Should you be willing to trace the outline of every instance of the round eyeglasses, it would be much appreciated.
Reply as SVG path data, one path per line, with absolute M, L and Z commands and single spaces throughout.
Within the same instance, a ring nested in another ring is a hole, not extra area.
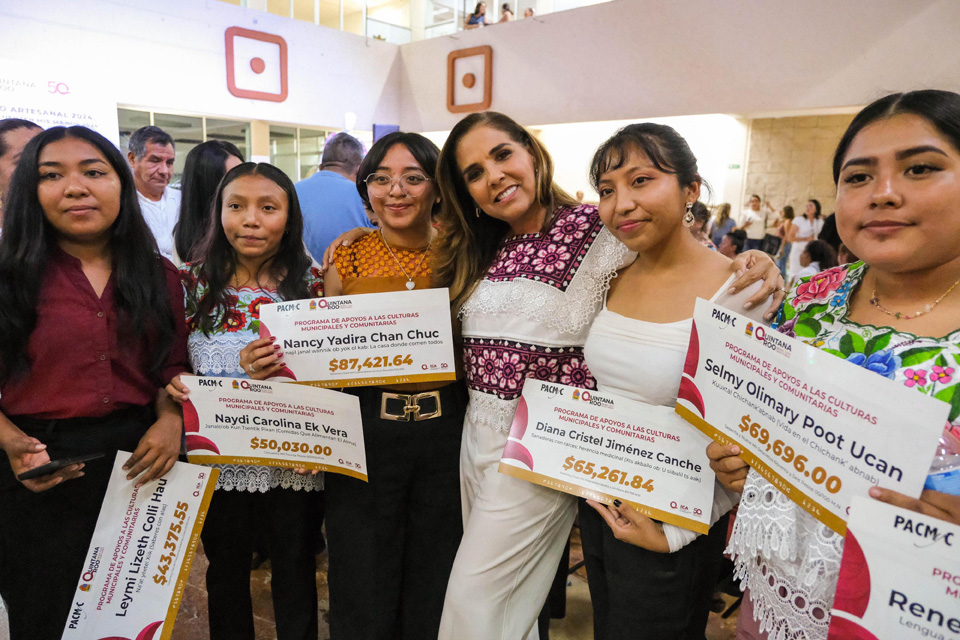
M 378 198 L 384 198 L 393 190 L 394 184 L 399 184 L 401 191 L 408 196 L 417 197 L 424 192 L 430 179 L 421 173 L 406 173 L 395 179 L 388 175 L 380 173 L 371 174 L 365 180 L 369 194 Z

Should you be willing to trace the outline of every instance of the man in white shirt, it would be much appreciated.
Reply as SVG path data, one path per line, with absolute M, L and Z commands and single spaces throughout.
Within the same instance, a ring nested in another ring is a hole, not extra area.
M 175 146 L 172 137 L 161 129 L 154 126 L 146 126 L 139 129 L 132 134 L 128 146 L 128 157 L 138 194 L 138 198 L 144 218 L 153 233 L 161 254 L 169 259 L 174 260 L 174 250 L 173 231 L 179 217 L 181 192 L 168 186 L 172 178 L 175 159 Z
M 768 202 L 767 206 L 767 210 L 761 211 L 761 200 L 759 195 L 753 194 L 750 198 L 748 208 L 744 209 L 741 215 L 737 229 L 745 231 L 747 235 L 745 250 L 755 249 L 759 249 L 761 245 L 766 232 L 768 214 L 772 211 Z

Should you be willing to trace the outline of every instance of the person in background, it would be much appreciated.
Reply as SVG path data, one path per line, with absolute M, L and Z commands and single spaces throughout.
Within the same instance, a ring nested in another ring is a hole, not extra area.
M 213 215 L 213 204 L 220 181 L 229 170 L 244 162 L 243 155 L 236 146 L 229 142 L 217 140 L 211 140 L 193 147 L 186 158 L 181 185 L 181 206 L 179 220 L 174 230 L 175 263 L 186 263 L 195 261 L 198 257 L 197 248 L 202 242 Z
M 722 255 L 732 259 L 744 251 L 744 247 L 746 240 L 746 233 L 741 230 L 735 230 L 723 236 L 722 240 L 717 249 Z
M 960 168 L 960 95 L 948 91 L 925 90 L 885 96 L 865 108 L 854 118 L 839 143 L 833 159 L 838 230 L 844 241 L 863 261 L 831 269 L 802 281 L 789 293 L 778 318 L 779 331 L 793 337 L 800 326 L 814 329 L 803 334 L 803 340 L 914 391 L 942 400 L 958 397 L 960 381 L 952 366 L 960 356 Z M 784 638 L 827 639 L 845 537 L 836 534 L 745 464 L 737 446 L 711 443 L 706 451 L 721 483 L 743 493 L 729 548 L 746 589 L 738 625 L 738 639 Z M 926 488 L 918 499 L 874 486 L 869 492 L 875 499 L 960 525 L 960 496 Z M 951 402 L 942 447 L 960 424 L 960 405 Z M 911 438 L 911 424 L 902 424 L 896 437 Z M 900 637 L 895 629 L 887 637 Z
M 776 234 L 782 241 L 777 257 L 777 263 L 785 280 L 787 277 L 786 270 L 790 252 L 790 244 L 786 239 L 791 235 L 795 213 L 793 207 L 789 205 L 785 205 L 782 210 L 780 220 L 776 230 Z
M 831 246 L 822 240 L 814 240 L 807 244 L 800 258 L 800 264 L 802 268 L 796 276 L 797 280 L 814 275 L 832 268 L 838 265 L 836 254 Z
M 133 178 L 121 153 L 110 141 L 88 128 L 54 127 L 38 134 L 26 147 L 7 190 L 6 219 L 0 243 L 0 388 L 0 444 L 8 462 L 0 465 L 0 594 L 7 601 L 12 640 L 58 640 L 62 635 L 118 450 L 134 452 L 123 456 L 127 478 L 140 486 L 169 472 L 179 455 L 183 428 L 179 410 L 162 388 L 170 379 L 188 369 L 182 289 L 174 266 L 157 254 L 156 245 L 140 213 Z M 35 479 L 19 481 L 17 475 L 56 459 L 98 453 L 104 457 L 69 466 Z
M 0 210 L 1 210 L 5 192 L 14 172 L 18 161 L 27 143 L 43 129 L 31 121 L 16 118 L 0 119 Z
M 733 231 L 736 226 L 736 222 L 731 216 L 731 205 L 728 203 L 723 203 L 719 206 L 710 230 L 711 240 L 716 245 L 720 244 L 724 236 Z
M 283 365 L 283 354 L 271 339 L 258 339 L 260 305 L 322 296 L 322 279 L 302 244 L 302 220 L 293 183 L 283 172 L 270 164 L 243 163 L 226 172 L 215 194 L 214 209 L 197 262 L 180 270 L 186 293 L 185 315 L 190 331 L 188 341 L 190 358 L 195 374 L 205 376 L 263 379 Z M 317 640 L 318 622 L 314 545 L 318 525 L 316 495 L 323 487 L 323 475 L 277 467 L 233 464 L 223 465 L 201 535 L 209 565 L 206 576 L 211 640 L 255 640 L 250 574 L 256 533 L 265 532 L 271 564 L 271 588 L 278 640 Z M 178 403 L 188 397 L 190 391 L 177 376 L 166 388 Z
M 534 17 L 536 11 L 532 8 L 526 8 L 524 12 L 523 17 L 526 18 L 530 18 Z
M 172 261 L 174 253 L 173 230 L 178 221 L 181 199 L 181 192 L 168 186 L 174 173 L 175 153 L 175 144 L 173 138 L 161 129 L 154 126 L 145 126 L 132 133 L 128 143 L 128 161 L 133 174 L 140 206 L 143 216 L 154 236 L 161 254 Z
M 488 26 L 493 23 L 488 22 L 486 18 L 486 13 L 487 7 L 486 2 L 481 1 L 476 4 L 474 12 L 468 15 L 465 21 L 465 29 L 473 29 Z
M 841 243 L 837 255 L 837 260 L 839 265 L 851 264 L 860 260 L 859 258 L 850 251 L 850 250 L 845 244 Z
M 748 207 L 744 209 L 737 224 L 737 228 L 746 232 L 746 239 L 745 250 L 760 249 L 768 224 L 769 214 L 773 212 L 772 206 L 767 202 L 761 208 L 761 197 L 754 193 L 749 200 Z
M 359 227 L 369 226 L 369 221 L 355 185 L 357 171 L 364 156 L 363 145 L 358 139 L 342 131 L 329 139 L 324 146 L 319 171 L 312 176 L 297 183 L 296 190 L 303 213 L 304 241 L 307 249 L 314 258 L 320 258 L 333 240 L 346 231 Z
M 793 281 L 801 268 L 799 260 L 806 243 L 817 238 L 823 224 L 821 217 L 821 206 L 819 200 L 811 199 L 807 202 L 803 215 L 794 219 L 790 235 L 787 236 L 786 241 L 792 244 L 788 260 L 787 269 L 788 281 Z
M 712 250 L 717 250 L 717 248 L 713 243 L 705 230 L 710 220 L 710 213 L 706 206 L 698 200 L 694 202 L 691 211 L 693 216 L 693 220 L 689 228 L 690 233 L 703 245 Z
M 504 2 L 501 8 L 501 19 L 498 21 L 502 23 L 505 22 L 515 21 L 515 17 L 512 9 L 509 5 L 511 4 Z
M 326 489 L 326 529 L 329 542 L 330 627 L 332 638 L 367 640 L 436 640 L 448 579 L 462 534 L 459 464 L 460 441 L 467 396 L 462 380 L 347 388 L 346 392 L 360 398 L 369 481 L 328 473 Z M 437 146 L 417 133 L 393 132 L 380 139 L 370 150 L 360 168 L 356 184 L 361 198 L 373 208 L 381 227 L 336 250 L 332 266 L 325 275 L 325 294 L 334 296 L 427 289 L 433 287 L 433 216 L 440 208 L 440 195 L 436 184 Z M 370 526 L 369 514 L 376 514 L 377 526 Z
M 817 238 L 826 242 L 836 251 L 839 251 L 841 240 L 837 228 L 836 214 L 832 213 L 823 220 L 823 225 Z

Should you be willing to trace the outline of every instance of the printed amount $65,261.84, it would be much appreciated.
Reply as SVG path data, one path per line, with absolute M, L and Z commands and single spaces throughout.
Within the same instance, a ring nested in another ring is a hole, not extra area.
M 606 466 L 600 466 L 599 471 L 595 470 L 595 466 L 593 462 L 589 462 L 585 460 L 578 460 L 574 456 L 570 456 L 564 460 L 563 470 L 571 470 L 593 478 L 606 480 L 612 483 L 623 485 L 629 485 L 635 489 L 643 489 L 649 492 L 654 490 L 653 479 L 644 480 L 640 475 L 634 475 L 631 480 L 626 471 L 611 469 Z
M 407 355 L 383 356 L 374 356 L 365 358 L 362 361 L 358 358 L 350 358 L 332 359 L 329 363 L 329 369 L 331 373 L 341 370 L 346 371 L 355 370 L 359 371 L 368 369 L 372 369 L 388 367 L 399 367 L 403 365 L 413 365 L 412 355 L 406 354 Z

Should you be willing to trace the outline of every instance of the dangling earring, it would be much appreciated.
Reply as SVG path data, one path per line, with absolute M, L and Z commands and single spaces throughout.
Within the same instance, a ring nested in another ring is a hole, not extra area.
M 686 211 L 684 215 L 682 220 L 683 226 L 688 228 L 692 226 L 695 220 L 695 218 L 692 212 L 693 203 L 689 202 L 686 205 Z
M 480 218 L 481 212 L 479 208 L 479 206 L 475 206 L 475 216 L 478 218 Z

